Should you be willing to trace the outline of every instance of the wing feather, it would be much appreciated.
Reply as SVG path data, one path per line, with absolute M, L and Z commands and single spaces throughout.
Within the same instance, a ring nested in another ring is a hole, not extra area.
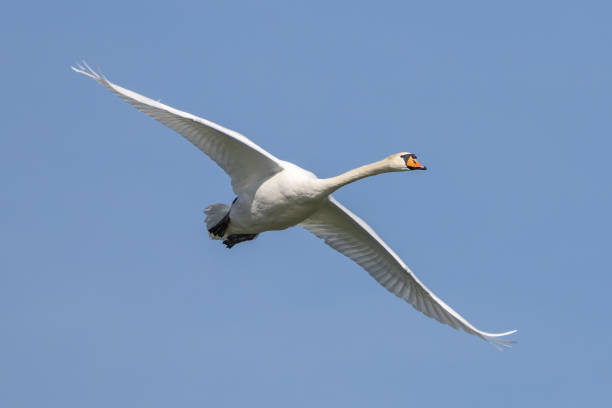
M 75 71 L 93 79 L 139 110 L 172 129 L 176 131 L 205 153 L 223 169 L 232 178 L 232 187 L 236 193 L 251 183 L 263 180 L 282 170 L 283 167 L 281 161 L 239 133 L 202 118 L 173 108 L 115 84 L 93 70 L 84 62 L 84 66 L 70 67 Z
M 509 347 L 514 341 L 502 337 L 515 333 L 516 330 L 500 333 L 488 333 L 477 329 L 429 290 L 378 235 L 362 220 L 343 206 L 331 196 L 328 201 L 316 212 L 310 217 L 304 221 L 300 225 L 322 239 L 330 246 L 353 260 L 361 266 L 384 287 L 388 290 L 409 303 L 416 309 L 428 316 L 454 328 L 459 328 L 470 334 L 477 336 L 498 347 Z

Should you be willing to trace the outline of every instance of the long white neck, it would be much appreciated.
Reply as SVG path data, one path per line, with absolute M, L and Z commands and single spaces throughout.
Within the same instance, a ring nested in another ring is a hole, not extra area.
M 324 179 L 321 179 L 327 194 L 330 194 L 345 185 L 354 182 L 363 178 L 383 173 L 397 171 L 397 170 L 391 167 L 388 160 L 387 159 L 366 165 L 360 167 L 346 172 L 338 176 Z

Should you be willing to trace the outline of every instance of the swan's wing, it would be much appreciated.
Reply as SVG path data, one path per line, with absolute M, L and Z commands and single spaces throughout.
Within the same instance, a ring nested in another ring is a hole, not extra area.
M 315 213 L 299 225 L 303 227 L 325 241 L 328 245 L 350 258 L 362 267 L 382 285 L 388 290 L 409 303 L 416 309 L 433 318 L 456 329 L 460 329 L 477 336 L 497 346 L 509 346 L 513 341 L 500 338 L 514 333 L 516 330 L 503 333 L 487 333 L 477 329 L 429 290 L 413 273 L 403 262 L 395 252 L 361 219 L 343 206 L 332 197 Z
M 85 66 L 70 67 L 75 71 L 91 78 L 107 88 L 133 106 L 148 115 L 181 134 L 218 164 L 231 178 L 234 191 L 238 192 L 241 188 L 253 181 L 260 181 L 282 170 L 282 166 L 279 160 L 241 134 L 199 117 L 176 109 L 119 86 L 109 81 L 103 76 L 97 73 L 84 62 Z

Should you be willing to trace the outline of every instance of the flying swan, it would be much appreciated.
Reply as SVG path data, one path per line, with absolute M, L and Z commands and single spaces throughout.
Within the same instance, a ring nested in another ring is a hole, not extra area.
M 209 121 L 171 107 L 114 84 L 93 70 L 83 61 L 84 66 L 70 67 L 75 71 L 93 79 L 139 110 L 179 133 L 210 157 L 230 176 L 233 190 L 237 196 L 231 205 L 214 204 L 205 209 L 206 218 L 205 222 L 211 238 L 221 240 L 229 248 L 239 243 L 256 238 L 260 233 L 271 230 L 282 230 L 296 225 L 300 225 L 361 266 L 386 289 L 411 304 L 415 309 L 442 323 L 476 336 L 498 347 L 509 347 L 514 341 L 502 338 L 517 332 L 487 333 L 477 329 L 427 288 L 369 225 L 333 198 L 331 194 L 342 186 L 366 177 L 388 172 L 426 170 L 414 154 L 403 152 L 392 155 L 383 160 L 354 169 L 335 177 L 322 179 L 292 163 L 278 159 L 241 134 Z

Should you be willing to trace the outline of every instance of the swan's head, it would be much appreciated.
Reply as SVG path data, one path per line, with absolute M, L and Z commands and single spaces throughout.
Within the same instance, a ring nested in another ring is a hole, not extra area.
M 388 157 L 387 159 L 391 167 L 396 171 L 424 170 L 427 170 L 426 166 L 420 164 L 417 160 L 417 156 L 414 154 L 406 152 L 401 152 Z

